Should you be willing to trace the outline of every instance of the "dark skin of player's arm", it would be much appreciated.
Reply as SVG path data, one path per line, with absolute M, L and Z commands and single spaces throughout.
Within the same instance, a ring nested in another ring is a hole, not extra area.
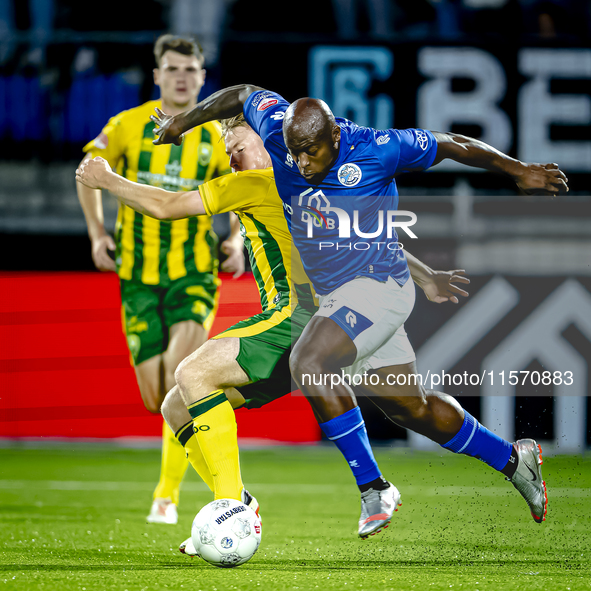
M 180 146 L 182 139 L 182 134 L 195 127 L 211 121 L 233 117 L 243 112 L 243 106 L 249 96 L 253 93 L 265 89 L 249 84 L 243 84 L 220 90 L 201 101 L 192 109 L 173 117 L 165 114 L 160 109 L 156 109 L 157 115 L 151 116 L 151 120 L 159 126 L 154 132 L 156 137 L 152 142 L 157 145 L 173 143 Z

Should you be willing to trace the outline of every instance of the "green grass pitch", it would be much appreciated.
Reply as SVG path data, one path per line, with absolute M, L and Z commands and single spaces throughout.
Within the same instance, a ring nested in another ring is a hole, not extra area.
M 402 491 L 402 504 L 389 529 L 363 542 L 356 537 L 359 497 L 350 472 L 337 450 L 330 447 L 275 447 L 242 451 L 243 479 L 262 505 L 263 537 L 260 549 L 247 565 L 225 571 L 179 554 L 178 544 L 189 535 L 192 517 L 211 497 L 194 473 L 187 473 L 182 492 L 178 526 L 146 525 L 145 520 L 159 466 L 159 451 L 72 445 L 0 450 L 0 590 L 149 590 L 164 589 L 206 591 L 310 589 L 329 590 L 541 590 L 545 591 L 591 589 L 591 460 L 580 457 L 545 457 L 544 474 L 549 490 L 548 520 L 540 526 L 532 520 L 524 501 L 504 478 L 476 460 L 449 454 L 421 453 L 403 449 L 378 449 L 376 454 L 382 470 Z

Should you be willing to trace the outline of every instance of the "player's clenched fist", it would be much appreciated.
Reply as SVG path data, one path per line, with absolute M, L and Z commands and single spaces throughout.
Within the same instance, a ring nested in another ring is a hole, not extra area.
M 101 157 L 94 157 L 96 158 L 86 160 L 82 162 L 76 172 L 76 180 L 93 189 L 98 189 L 103 188 L 103 182 L 106 174 L 110 172 L 110 167 L 107 161 Z

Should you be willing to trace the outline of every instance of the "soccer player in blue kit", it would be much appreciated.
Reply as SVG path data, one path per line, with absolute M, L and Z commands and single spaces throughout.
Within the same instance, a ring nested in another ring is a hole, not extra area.
M 275 178 L 293 239 L 320 300 L 320 308 L 304 330 L 289 359 L 293 378 L 312 405 L 328 438 L 334 441 L 347 459 L 353 458 L 360 439 L 351 436 L 362 417 L 348 382 L 341 378 L 343 369 L 347 375 L 367 374 L 378 377 L 355 386 L 355 394 L 368 396 L 393 422 L 426 436 L 451 451 L 478 458 L 506 476 L 525 499 L 536 523 L 546 520 L 547 494 L 541 471 L 541 448 L 531 438 L 508 443 L 484 427 L 449 395 L 424 388 L 416 378 L 415 356 L 404 330 L 404 322 L 414 306 L 414 287 L 403 251 L 389 248 L 399 240 L 388 222 L 389 213 L 398 209 L 398 193 L 394 177 L 404 172 L 424 170 L 448 158 L 461 163 L 510 176 L 524 193 L 554 195 L 568 191 L 566 175 L 554 164 L 527 164 L 506 156 L 487 144 L 461 135 L 416 129 L 383 131 L 362 127 L 333 115 L 325 102 L 307 97 L 290 104 L 278 94 L 250 85 L 240 85 L 216 92 L 189 111 L 171 118 L 159 111 L 153 120 L 160 126 L 155 143 L 180 143 L 183 132 L 213 119 L 232 117 L 243 111 L 246 120 L 261 137 L 272 159 Z M 397 488 L 382 477 L 376 466 L 373 480 L 363 494 L 372 497 L 372 506 L 382 506 L 384 519 L 401 498 Z

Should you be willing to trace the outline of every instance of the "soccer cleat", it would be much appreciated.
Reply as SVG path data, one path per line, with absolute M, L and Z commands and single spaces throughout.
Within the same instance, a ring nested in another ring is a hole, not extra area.
M 401 504 L 401 495 L 398 490 L 392 483 L 388 483 L 389 487 L 387 489 L 379 491 L 371 488 L 361 494 L 361 515 L 359 521 L 359 529 L 358 534 L 362 539 L 366 539 L 369 535 L 373 535 L 388 527 L 394 513 Z
M 146 519 L 147 523 L 164 524 L 170 524 L 172 525 L 177 524 L 178 520 L 177 506 L 168 498 L 156 498 L 153 502 L 150 512 Z
M 259 510 L 259 505 L 257 499 L 253 496 L 243 487 L 241 494 L 241 502 L 251 508 L 260 519 Z
M 193 542 L 191 537 L 190 537 L 180 544 L 179 549 L 180 552 L 188 556 L 196 556 L 200 557 L 194 546 Z
M 548 503 L 546 485 L 542 478 L 541 464 L 543 463 L 541 446 L 531 439 L 522 439 L 514 443 L 518 456 L 518 464 L 514 475 L 509 480 L 526 501 L 530 509 L 533 519 L 538 523 L 545 521 Z

